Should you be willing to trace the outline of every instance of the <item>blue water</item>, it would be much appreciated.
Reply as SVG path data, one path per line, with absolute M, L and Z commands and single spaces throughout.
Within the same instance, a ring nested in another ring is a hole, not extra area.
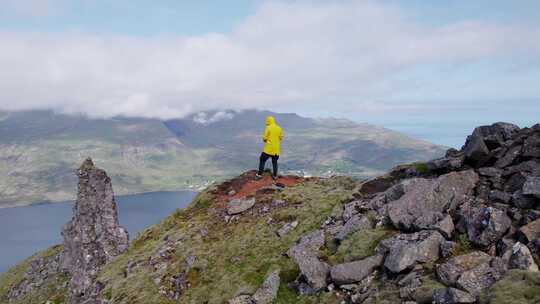
M 0 209 L 0 273 L 5 271 L 17 263 L 29 256 L 52 245 L 62 243 L 60 232 L 62 226 L 72 218 L 72 203 L 57 203 L 55 204 L 45 204 L 22 207 Z M 184 192 L 158 192 L 116 197 L 118 208 L 120 224 L 128 230 L 131 239 L 147 227 L 158 222 L 165 217 L 169 215 L 176 209 L 186 207 L 197 193 L 186 191 Z

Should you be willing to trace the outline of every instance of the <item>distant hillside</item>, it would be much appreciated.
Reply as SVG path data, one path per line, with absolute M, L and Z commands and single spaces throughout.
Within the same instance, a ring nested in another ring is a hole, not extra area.
M 411 138 L 399 133 L 367 124 L 359 124 L 344 120 L 303 118 L 295 114 L 280 114 L 255 110 L 239 112 L 232 111 L 199 113 L 183 119 L 165 121 L 137 118 L 91 119 L 85 117 L 56 114 L 49 111 L 34 111 L 7 113 L 0 113 L 0 206 L 19 205 L 44 201 L 60 201 L 72 199 L 76 183 L 75 168 L 86 156 L 91 156 L 111 173 L 117 195 L 151 191 L 192 189 L 202 187 L 213 181 L 228 178 L 246 170 L 256 167 L 261 147 L 261 137 L 265 115 L 274 115 L 285 132 L 281 169 L 285 171 L 299 171 L 306 174 L 320 175 L 327 174 L 344 174 L 362 177 L 377 175 L 400 163 L 431 159 L 444 153 L 442 147 Z

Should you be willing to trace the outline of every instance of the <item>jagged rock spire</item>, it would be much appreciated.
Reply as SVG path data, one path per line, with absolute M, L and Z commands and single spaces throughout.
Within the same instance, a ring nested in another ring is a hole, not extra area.
M 128 246 L 128 233 L 118 222 L 117 208 L 112 187 L 111 181 L 104 170 L 96 168 L 91 158 L 87 158 L 80 167 L 78 173 L 79 178 L 77 199 L 73 208 L 73 218 L 64 227 L 62 233 L 64 240 L 63 267 L 72 275 L 69 287 L 69 298 L 68 303 L 72 304 L 79 303 L 85 303 L 89 304 L 100 303 L 99 297 L 100 285 L 97 281 L 97 274 L 100 268 L 118 255 L 126 251 Z

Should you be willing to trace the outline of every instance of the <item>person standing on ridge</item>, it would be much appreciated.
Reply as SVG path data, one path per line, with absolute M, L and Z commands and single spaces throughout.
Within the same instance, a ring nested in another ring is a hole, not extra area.
M 256 179 L 262 178 L 263 172 L 265 168 L 266 161 L 271 157 L 273 169 L 272 179 L 276 180 L 278 176 L 278 161 L 280 153 L 280 145 L 283 135 L 281 127 L 277 124 L 272 116 L 268 116 L 266 119 L 266 126 L 263 135 L 264 149 L 260 156 L 259 169 L 256 175 Z

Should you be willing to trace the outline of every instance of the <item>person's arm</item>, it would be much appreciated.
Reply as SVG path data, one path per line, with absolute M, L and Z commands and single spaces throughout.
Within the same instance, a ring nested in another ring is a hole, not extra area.
M 284 137 L 282 129 L 281 131 L 280 129 L 279 140 L 280 138 L 280 142 L 283 138 Z
M 266 142 L 268 141 L 270 134 L 268 127 L 265 127 L 263 134 L 263 142 L 267 143 Z

